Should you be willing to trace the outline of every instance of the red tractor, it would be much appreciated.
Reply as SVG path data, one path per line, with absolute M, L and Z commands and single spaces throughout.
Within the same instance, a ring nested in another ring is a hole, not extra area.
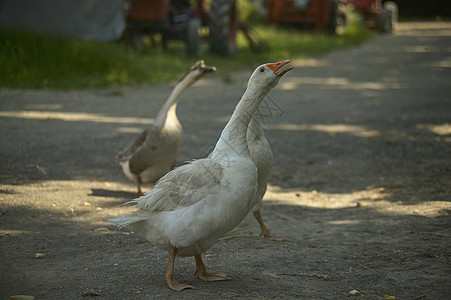
M 266 2 L 267 14 L 269 22 L 274 25 L 284 24 L 285 23 L 296 24 L 314 32 L 319 33 L 323 32 L 335 34 L 337 24 L 338 8 L 338 2 L 335 0 L 268 0 Z
M 201 26 L 208 27 L 210 47 L 211 51 L 224 55 L 233 54 L 236 50 L 235 38 L 238 24 L 236 0 L 212 0 L 209 13 L 206 10 L 205 0 L 196 0 L 193 6 L 189 0 L 130 0 L 127 12 L 127 27 L 124 35 L 131 41 L 140 39 L 144 33 L 151 36 L 156 33 L 161 33 L 163 47 L 167 47 L 168 40 L 181 40 L 185 41 L 187 54 L 191 56 L 197 53 L 200 40 L 199 31 Z
M 340 0 L 344 5 L 353 7 L 355 11 L 361 14 L 364 22 L 367 27 L 372 28 L 378 29 L 379 31 L 387 33 L 392 31 L 395 27 L 398 19 L 398 7 L 395 2 L 386 1 L 383 5 L 381 0 Z
M 344 24 L 346 20 L 345 11 L 347 7 L 351 7 L 363 16 L 363 19 L 368 27 L 376 28 L 383 32 L 389 32 L 393 29 L 397 19 L 398 10 L 396 4 L 392 2 L 386 2 L 383 6 L 381 0 L 266 0 L 267 15 L 269 22 L 276 25 L 283 23 L 297 24 L 315 32 L 335 33 L 337 25 Z

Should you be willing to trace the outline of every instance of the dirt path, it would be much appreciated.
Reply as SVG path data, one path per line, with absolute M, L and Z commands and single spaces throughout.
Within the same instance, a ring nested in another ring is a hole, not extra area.
M 272 145 L 275 159 L 262 214 L 272 232 L 288 239 L 279 243 L 258 238 L 259 228 L 252 216 L 248 216 L 235 232 L 228 235 L 204 254 L 208 270 L 227 272 L 232 280 L 224 282 L 205 283 L 193 277 L 194 259 L 176 259 L 176 277 L 196 286 L 179 294 L 169 290 L 162 276 L 166 263 L 167 255 L 135 235 L 117 231 L 105 220 L 131 209 L 119 205 L 134 196 L 135 186 L 126 180 L 113 158 L 116 151 L 129 143 L 149 122 L 149 116 L 154 116 L 171 89 L 171 85 L 104 90 L 63 92 L 53 91 L 0 91 L 0 275 L 0 300 L 18 294 L 34 295 L 37 299 L 82 299 L 84 293 L 99 294 L 99 299 L 189 298 L 193 299 L 238 298 L 354 299 L 347 293 L 354 289 L 362 293 L 361 299 L 383 299 L 386 294 L 400 299 L 448 299 L 451 292 L 451 226 L 449 213 L 451 209 L 451 59 L 451 23 L 404 23 L 396 35 L 377 37 L 360 47 L 334 53 L 322 59 L 294 63 L 298 67 L 286 75 L 261 108 L 268 116 L 267 134 Z M 242 93 L 249 74 L 238 74 L 232 83 L 225 83 L 214 77 L 204 80 L 187 92 L 179 107 L 179 116 L 186 131 L 178 162 L 204 155 L 215 140 Z M 46 255 L 35 259 L 38 252 Z

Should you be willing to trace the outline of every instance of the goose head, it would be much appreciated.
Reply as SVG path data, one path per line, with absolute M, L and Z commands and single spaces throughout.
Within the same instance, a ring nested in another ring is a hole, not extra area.
M 292 69 L 292 67 L 288 68 L 282 68 L 290 62 L 290 60 L 285 60 L 279 62 L 273 63 L 269 63 L 263 64 L 256 68 L 250 78 L 248 82 L 248 88 L 250 88 L 258 91 L 267 92 L 276 86 L 280 78 L 286 73 Z
M 182 79 L 181 81 L 188 81 L 189 83 L 193 83 L 200 79 L 207 74 L 216 71 L 216 67 L 206 65 L 203 60 L 200 60 L 195 63 L 185 75 Z

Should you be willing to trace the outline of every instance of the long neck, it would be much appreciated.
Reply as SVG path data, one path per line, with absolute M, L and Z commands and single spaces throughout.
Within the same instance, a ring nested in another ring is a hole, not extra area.
M 170 95 L 160 110 L 158 114 L 155 119 L 154 125 L 159 127 L 163 127 L 167 119 L 176 118 L 176 110 L 178 102 L 182 94 L 193 82 L 189 77 L 185 77 L 183 80 L 178 83 L 172 91 Z
M 214 159 L 230 159 L 231 156 L 241 156 L 248 157 L 250 156 L 248 146 L 247 147 L 246 135 L 249 123 L 262 100 L 267 92 L 248 88 L 245 92 L 237 106 L 229 121 L 225 127 L 212 153 L 211 157 Z
M 257 139 L 263 136 L 264 136 L 264 132 L 262 122 L 262 118 L 258 112 L 255 112 L 249 124 L 249 126 L 247 132 L 247 137 L 248 143 L 250 139 L 251 140 Z

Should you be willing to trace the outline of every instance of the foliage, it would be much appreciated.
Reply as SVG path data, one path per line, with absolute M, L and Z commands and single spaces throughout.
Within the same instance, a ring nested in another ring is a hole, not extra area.
M 184 44 L 180 42 L 169 42 L 169 50 L 164 51 L 159 47 L 147 47 L 141 51 L 136 51 L 126 44 L 85 41 L 77 41 L 16 30 L 4 30 L 0 31 L 0 87 L 40 89 L 44 88 L 71 89 L 142 84 L 151 84 L 179 79 L 197 58 L 187 58 L 184 52 Z M 207 53 L 208 43 L 204 40 L 198 59 L 202 58 L 209 64 L 218 66 L 218 73 L 226 79 L 234 71 L 252 68 L 263 62 L 285 59 L 300 59 L 324 54 L 335 49 L 357 45 L 369 37 L 369 33 L 359 25 L 352 25 L 340 35 L 314 35 L 301 32 L 295 29 L 278 29 L 262 24 L 254 26 L 253 36 L 264 42 L 267 47 L 261 52 L 252 52 L 243 34 L 238 35 L 237 43 L 240 50 L 236 56 L 222 57 Z

